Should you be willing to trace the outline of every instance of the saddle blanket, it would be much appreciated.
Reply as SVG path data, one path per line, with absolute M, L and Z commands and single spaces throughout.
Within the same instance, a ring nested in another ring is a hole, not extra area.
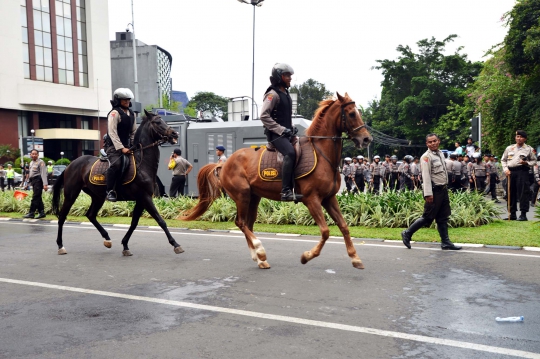
M 89 175 L 89 182 L 95 185 L 106 185 L 106 173 L 109 167 L 109 161 L 101 161 L 100 159 L 96 159 L 96 160 L 92 166 Z M 132 182 L 136 176 L 136 168 L 134 156 L 132 153 L 129 157 L 129 163 L 121 178 L 122 186 Z
M 283 156 L 276 150 L 265 147 L 261 152 L 258 169 L 259 177 L 265 181 L 281 181 L 282 179 L 281 175 L 283 163 Z M 300 138 L 299 145 L 295 147 L 294 145 L 297 158 L 295 169 L 295 180 L 309 175 L 315 168 L 317 163 L 317 158 L 316 153 L 310 141 L 306 138 Z

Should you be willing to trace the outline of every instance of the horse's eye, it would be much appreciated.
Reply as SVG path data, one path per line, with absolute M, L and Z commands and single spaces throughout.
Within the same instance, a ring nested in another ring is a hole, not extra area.
M 352 118 L 356 118 L 356 113 L 354 112 L 352 112 L 348 115 Z

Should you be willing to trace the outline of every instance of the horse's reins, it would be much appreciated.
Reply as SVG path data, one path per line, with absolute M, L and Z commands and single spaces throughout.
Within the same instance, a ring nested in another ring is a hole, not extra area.
M 337 158 L 336 157 L 336 162 L 337 166 L 334 171 L 339 172 L 339 160 L 341 157 L 343 149 L 343 145 L 341 147 L 341 151 L 338 151 L 338 140 L 341 140 L 342 145 L 344 140 L 351 139 L 351 135 L 356 132 L 367 126 L 364 124 L 353 129 L 354 130 L 349 131 L 347 127 L 347 117 L 345 113 L 345 109 L 348 105 L 355 104 L 354 100 L 341 105 L 341 124 L 340 133 L 346 132 L 348 136 L 346 139 L 341 136 L 302 136 L 305 137 L 315 139 L 330 139 L 334 141 L 334 145 Z M 312 143 L 315 148 L 333 168 L 333 165 L 329 158 L 317 147 L 313 140 Z M 335 175 L 334 178 L 332 192 L 335 190 L 336 183 L 337 183 Z

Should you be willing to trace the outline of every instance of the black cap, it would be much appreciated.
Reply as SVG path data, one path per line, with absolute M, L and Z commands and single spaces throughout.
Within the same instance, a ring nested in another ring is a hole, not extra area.
M 182 153 L 181 149 L 179 148 L 175 148 L 173 152 L 177 155 L 181 155 Z

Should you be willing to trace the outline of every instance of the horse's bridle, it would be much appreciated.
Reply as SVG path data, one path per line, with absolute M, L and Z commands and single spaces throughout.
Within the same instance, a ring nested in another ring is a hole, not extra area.
M 349 137 L 347 138 L 349 138 L 353 137 L 351 135 L 365 127 L 367 126 L 364 124 L 355 128 L 350 131 L 347 128 L 347 117 L 345 113 L 345 109 L 348 105 L 355 104 L 355 103 L 356 102 L 352 101 L 341 105 L 341 115 L 342 125 L 341 132 L 346 132 Z

